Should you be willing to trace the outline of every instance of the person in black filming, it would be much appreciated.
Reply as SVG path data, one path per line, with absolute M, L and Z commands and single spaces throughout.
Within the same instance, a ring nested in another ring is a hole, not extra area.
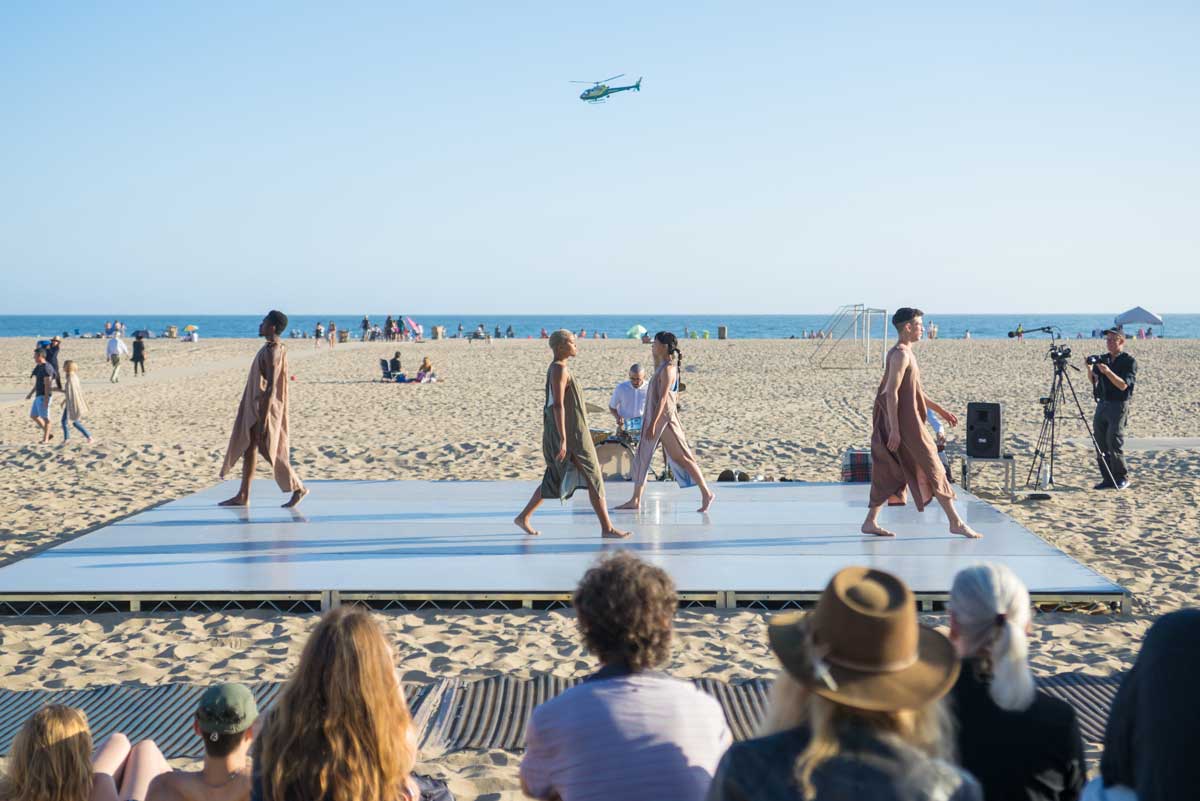
M 1136 359 L 1123 351 L 1126 337 L 1122 327 L 1118 325 L 1104 331 L 1108 353 L 1087 358 L 1088 375 L 1092 383 L 1094 395 L 1098 403 L 1093 421 L 1095 439 L 1101 451 L 1099 462 L 1102 479 L 1095 489 L 1124 488 L 1128 486 L 1128 472 L 1123 453 L 1123 448 L 1129 403 L 1134 391 L 1137 369 Z

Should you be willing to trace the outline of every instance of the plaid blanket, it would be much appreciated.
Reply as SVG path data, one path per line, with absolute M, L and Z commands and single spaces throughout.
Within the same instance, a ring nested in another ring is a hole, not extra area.
M 871 479 L 871 453 L 869 449 L 859 449 L 849 448 L 843 454 L 841 468 L 841 478 L 842 482 L 859 483 L 869 483 Z

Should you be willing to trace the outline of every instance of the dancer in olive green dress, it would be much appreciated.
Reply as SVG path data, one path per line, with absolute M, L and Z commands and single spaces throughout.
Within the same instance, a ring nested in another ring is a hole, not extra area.
M 575 336 L 568 330 L 558 330 L 549 336 L 549 345 L 555 357 L 547 373 L 543 411 L 543 454 L 547 465 L 542 482 L 514 522 L 528 535 L 541 534 L 531 526 L 530 517 L 545 498 L 569 499 L 578 487 L 585 486 L 601 527 L 601 536 L 608 538 L 629 537 L 629 532 L 616 529 L 612 524 L 605 505 L 603 481 L 594 445 L 591 438 L 582 396 L 566 362 L 577 354 Z

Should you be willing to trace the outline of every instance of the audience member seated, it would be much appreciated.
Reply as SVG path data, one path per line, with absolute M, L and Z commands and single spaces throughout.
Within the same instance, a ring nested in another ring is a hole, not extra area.
M 642 417 L 645 406 L 648 386 L 645 380 L 645 370 L 640 364 L 635 364 L 630 367 L 628 380 L 620 383 L 615 387 L 610 400 L 609 409 L 619 427 L 623 427 L 626 420 Z
M 709 801 L 743 801 L 751 799 L 826 801 L 913 801 L 917 799 L 982 800 L 982 790 L 972 777 L 948 761 L 954 747 L 952 725 L 942 699 L 958 679 L 959 663 L 952 644 L 937 631 L 918 625 L 914 595 L 899 578 L 879 570 L 851 566 L 835 574 L 812 612 L 775 615 L 768 625 L 769 644 L 784 667 L 773 687 L 760 737 L 733 745 L 722 759 L 708 795 Z
M 665 571 L 623 551 L 602 560 L 586 572 L 573 596 L 579 632 L 588 650 L 599 658 L 602 668 L 584 682 L 536 708 L 528 724 L 525 755 L 519 768 L 525 793 L 537 799 L 649 801 L 696 801 L 703 798 L 720 755 L 732 740 L 718 703 L 689 683 L 653 671 L 669 658 L 677 596 L 672 582 Z
M 1090 783 L 1083 794 L 1084 801 L 1163 801 L 1198 797 L 1200 790 L 1200 691 L 1196 678 L 1200 663 L 1200 609 L 1188 609 L 1165 614 L 1149 629 L 1133 668 L 1127 674 L 1113 702 L 1107 724 L 1099 777 Z
M 401 361 L 401 351 L 396 351 L 393 357 L 389 362 L 389 369 L 393 375 L 398 375 L 402 372 Z
M 203 740 L 205 753 L 202 769 L 196 772 L 174 771 L 158 775 L 150 785 L 144 801 L 248 801 L 251 791 L 251 780 L 247 756 L 252 742 L 252 727 L 258 715 L 256 702 L 250 690 L 241 684 L 220 684 L 208 688 L 201 696 L 192 725 L 194 733 Z
M 420 383 L 427 383 L 437 381 L 437 377 L 430 359 L 427 355 L 423 360 L 417 372 L 416 381 Z
M 960 764 L 982 784 L 986 801 L 1057 801 L 1077 799 L 1086 781 L 1083 741 L 1074 709 L 1067 703 L 1037 690 L 1027 660 L 1027 635 L 1031 625 L 1031 603 L 1026 588 L 1009 568 L 1001 564 L 984 564 L 959 571 L 949 594 L 950 637 L 963 661 L 960 674 L 950 696 L 958 725 L 958 752 Z
M 327 613 L 310 634 L 294 672 L 265 718 L 255 741 L 251 799 L 257 801 L 453 801 L 445 787 L 412 774 L 416 758 L 416 732 L 395 671 L 393 653 L 378 624 L 368 611 L 343 605 Z
M 139 801 L 146 798 L 147 788 L 155 776 L 170 769 L 155 743 L 145 740 L 132 747 L 124 735 L 115 732 L 92 757 L 93 743 L 86 715 L 80 710 L 61 705 L 50 705 L 42 708 L 27 719 L 14 738 L 8 756 L 6 773 L 0 781 L 0 801 Z

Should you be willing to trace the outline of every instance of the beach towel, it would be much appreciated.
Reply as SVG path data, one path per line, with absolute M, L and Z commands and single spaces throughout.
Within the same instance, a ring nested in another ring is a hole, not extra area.
M 290 446 L 288 432 L 288 374 L 286 350 L 281 342 L 268 341 L 260 350 L 252 362 L 220 475 L 222 479 L 230 472 L 253 443 L 259 454 L 273 469 L 274 476 L 280 489 L 286 492 L 299 491 L 303 486 L 292 470 L 290 463 Z
M 66 375 L 64 386 L 66 412 L 69 420 L 75 422 L 81 420 L 88 414 L 89 410 L 82 393 L 81 384 L 78 374 L 73 372 Z

